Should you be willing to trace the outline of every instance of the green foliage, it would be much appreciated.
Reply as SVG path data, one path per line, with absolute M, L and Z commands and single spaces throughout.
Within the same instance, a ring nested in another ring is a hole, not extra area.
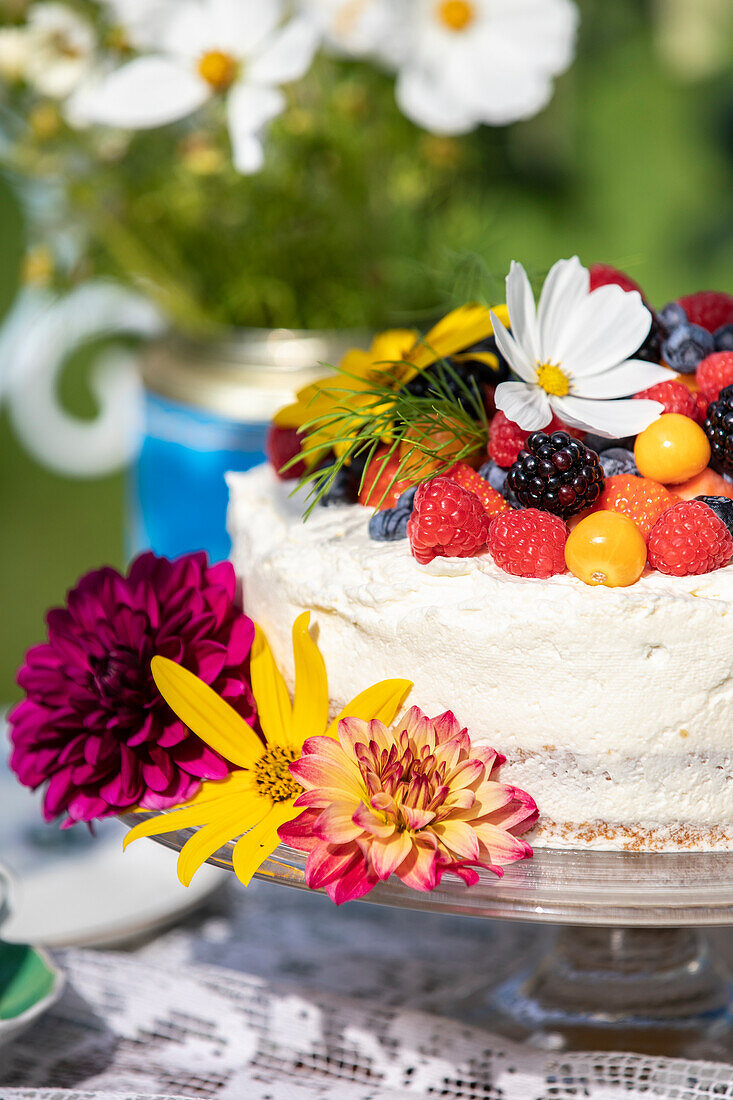
M 365 464 L 359 489 L 363 487 L 367 468 L 382 445 L 386 448 L 377 468 L 381 476 L 396 454 L 400 459 L 374 506 L 378 508 L 395 485 L 408 475 L 413 484 L 446 472 L 453 465 L 486 448 L 488 437 L 488 422 L 481 394 L 474 381 L 468 382 L 445 360 L 439 360 L 439 369 L 431 377 L 431 388 L 424 394 L 412 394 L 403 384 L 402 368 L 411 369 L 410 363 L 394 363 L 394 370 L 382 372 L 369 389 L 359 392 L 368 400 L 357 409 L 348 400 L 348 375 L 342 370 L 344 403 L 339 405 L 337 396 L 331 409 L 303 424 L 303 450 L 289 465 L 305 460 L 311 468 L 300 478 L 299 487 L 309 486 L 305 519 L 331 487 L 341 469 L 355 461 Z M 339 451 L 331 464 L 324 466 L 312 465 L 323 458 L 323 443 L 308 437 L 319 430 L 325 432 Z M 335 395 L 339 393 L 339 373 L 328 390 Z

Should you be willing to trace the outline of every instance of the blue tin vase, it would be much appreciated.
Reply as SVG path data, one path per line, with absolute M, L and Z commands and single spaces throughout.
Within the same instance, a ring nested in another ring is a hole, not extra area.
M 293 399 L 296 390 L 321 375 L 364 337 L 354 334 L 251 330 L 225 340 L 208 342 L 169 337 L 151 345 L 144 357 L 142 370 L 145 389 L 145 426 L 142 447 L 130 480 L 129 541 L 132 552 L 147 548 L 169 557 L 204 548 L 213 562 L 227 557 L 230 545 L 226 529 L 227 493 L 224 476 L 229 470 L 244 471 L 264 461 L 265 430 L 276 410 Z

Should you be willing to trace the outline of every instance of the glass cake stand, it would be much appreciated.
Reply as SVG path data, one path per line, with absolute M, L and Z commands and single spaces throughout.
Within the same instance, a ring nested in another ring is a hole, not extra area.
M 733 986 L 704 929 L 733 923 L 733 853 L 622 853 L 538 849 L 532 859 L 507 867 L 501 880 L 482 869 L 479 884 L 469 888 L 454 876 L 446 876 L 438 889 L 425 894 L 409 889 L 395 878 L 378 886 L 361 902 L 459 915 L 560 925 L 552 949 L 537 966 L 514 975 L 487 995 L 474 995 L 459 1009 L 461 1018 L 547 1050 L 625 1050 L 660 1055 L 733 1061 Z M 303 890 L 305 854 L 280 845 L 256 877 Z M 178 852 L 194 830 L 180 830 L 154 839 Z M 232 844 L 225 845 L 208 862 L 232 870 Z M 122 818 L 130 826 L 143 820 L 142 813 Z

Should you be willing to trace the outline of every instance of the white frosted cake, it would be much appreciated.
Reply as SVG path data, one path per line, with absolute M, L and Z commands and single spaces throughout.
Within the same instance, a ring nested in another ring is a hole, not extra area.
M 292 680 L 291 629 L 294 616 L 308 609 L 327 665 L 334 713 L 359 690 L 384 677 L 405 677 L 415 682 L 409 700 L 430 714 L 452 709 L 477 743 L 489 743 L 507 755 L 504 779 L 530 792 L 540 808 L 539 824 L 529 838 L 535 846 L 637 850 L 724 849 L 733 843 L 733 638 L 729 616 L 733 607 L 733 566 L 696 576 L 675 577 L 652 571 L 628 588 L 589 587 L 569 573 L 541 581 L 511 576 L 497 567 L 488 553 L 468 558 L 438 558 L 423 567 L 410 555 L 406 542 L 373 542 L 368 536 L 369 509 L 356 505 L 316 509 L 307 523 L 302 521 L 302 501 L 265 465 L 243 475 L 230 475 L 230 528 L 235 568 L 243 583 L 246 610 L 265 629 L 279 663 Z

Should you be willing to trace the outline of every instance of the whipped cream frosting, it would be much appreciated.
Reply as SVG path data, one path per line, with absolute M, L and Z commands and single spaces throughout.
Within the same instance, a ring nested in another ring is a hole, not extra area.
M 368 535 L 369 510 L 357 505 L 318 509 L 303 523 L 303 502 L 265 466 L 229 477 L 232 559 L 242 583 L 246 611 L 264 628 L 287 680 L 293 677 L 290 634 L 294 617 L 307 608 L 326 662 L 334 711 L 374 681 L 399 675 L 415 682 L 408 701 L 433 714 L 452 709 L 477 743 L 489 743 L 508 757 L 503 778 L 531 792 L 542 813 L 533 843 L 557 846 L 702 848 L 729 847 L 733 841 L 733 599 L 733 566 L 699 577 L 673 578 L 651 572 L 629 589 L 590 588 L 569 574 L 545 581 L 511 577 L 499 569 L 488 554 L 469 559 L 437 559 L 426 567 L 414 562 L 407 542 L 373 542 Z

